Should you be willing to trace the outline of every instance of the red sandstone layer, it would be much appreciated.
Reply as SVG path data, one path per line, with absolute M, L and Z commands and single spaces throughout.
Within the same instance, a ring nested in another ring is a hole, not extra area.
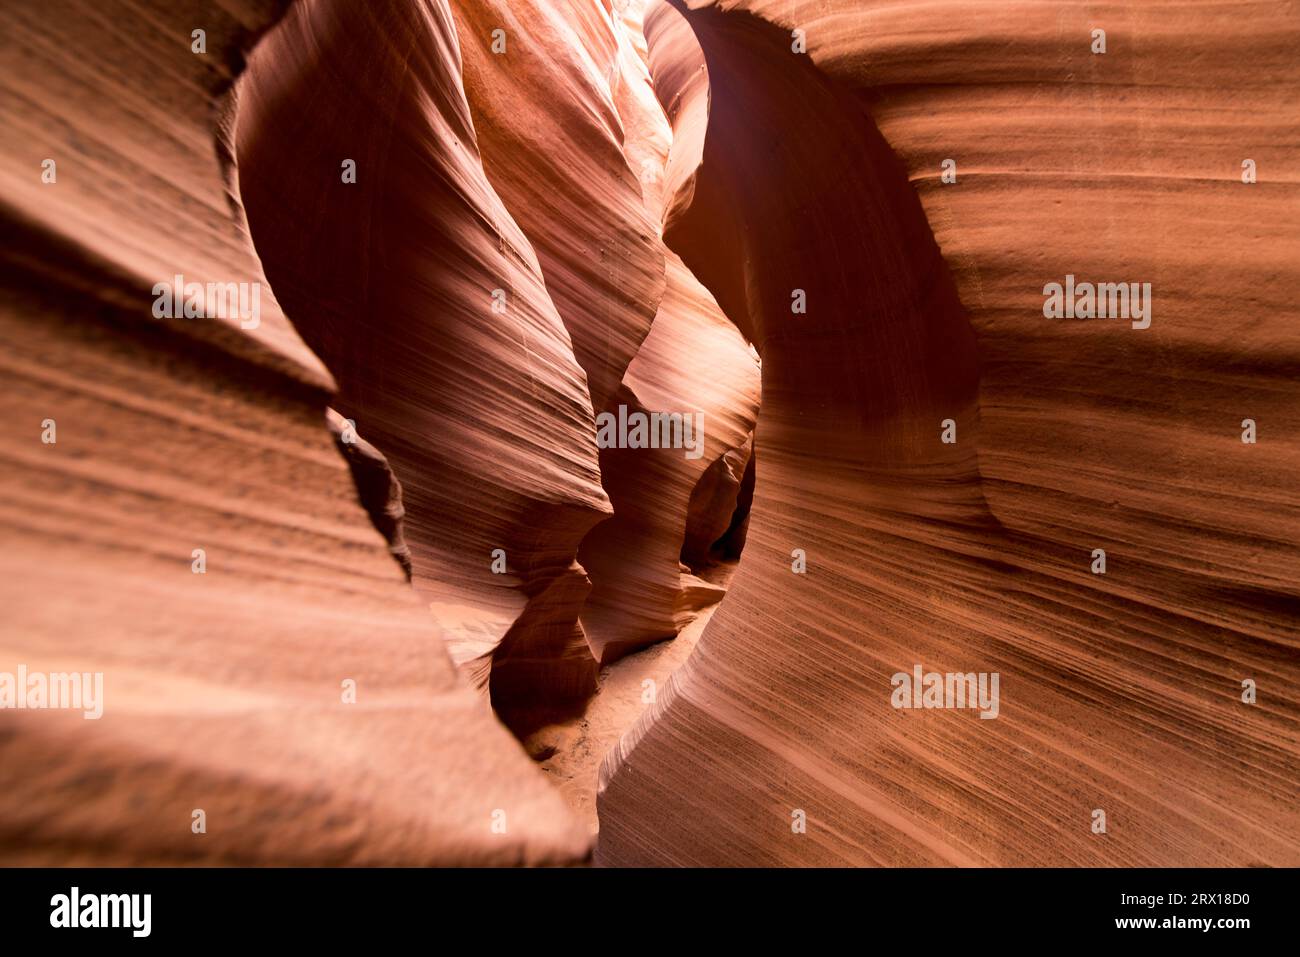
M 116 12 L 72 0 L 0 12 L 0 217 L 17 239 L 3 253 L 4 401 L 17 430 L 0 467 L 0 595 L 9 613 L 0 646 L 0 859 L 11 863 L 570 864 L 589 858 L 599 757 L 625 733 L 600 773 L 598 862 L 610 865 L 840 864 L 1245 865 L 1300 863 L 1300 552 L 1296 190 L 1297 26 L 1286 2 L 1099 7 L 1063 2 L 671 0 L 635 0 L 325 0 L 144 3 Z M 1151 323 L 1047 316 L 1048 283 L 1149 282 Z M 103 673 L 103 714 L 9 706 L 3 681 L 17 671 Z M 991 710 L 899 707 L 895 683 L 915 670 L 999 675 L 1001 696 Z M 258 316 L 158 316 L 155 287 L 174 279 L 257 287 Z M 609 427 L 640 417 L 703 427 L 659 449 Z
M 699 166 L 676 194 L 665 236 L 763 354 L 763 405 L 756 434 L 760 457 L 746 553 L 727 598 L 686 665 L 604 769 L 599 857 L 606 864 L 1294 864 L 1300 857 L 1294 793 L 1300 767 L 1293 717 L 1298 694 L 1295 542 L 1300 518 L 1284 476 L 1296 461 L 1296 403 L 1274 360 L 1294 362 L 1294 306 L 1251 291 L 1296 270 L 1278 257 L 1294 190 L 1286 178 L 1252 194 L 1239 178 L 1241 156 L 1211 154 L 1222 134 L 1254 144 L 1280 110 L 1261 92 L 1258 111 L 1228 115 L 1247 48 L 1259 78 L 1294 74 L 1248 17 L 1216 27 L 1214 50 L 1198 46 L 1164 13 L 1115 14 L 1107 59 L 1089 54 L 1089 17 L 1053 8 L 946 6 L 945 28 L 911 5 L 680 4 L 708 67 L 709 105 L 676 116 L 677 140 L 705 138 Z M 1162 290 L 1153 327 L 1045 320 L 1038 290 L 1066 273 L 1152 280 Z M 1004 697 L 997 721 L 964 712 L 891 708 L 891 676 L 919 664 L 937 672 L 1000 672 Z M 660 98 L 670 105 L 701 55 L 670 9 L 651 12 L 649 33 Z M 1229 327 L 1201 305 L 1209 287 L 1250 305 Z M 1241 442 L 1244 407 L 1281 430 L 1269 448 Z M 1160 105 L 1197 104 L 1216 120 L 1196 127 Z M 1271 688 L 1269 701 L 1243 702 L 1243 679 Z M 957 156 L 957 184 L 942 184 L 940 159 Z M 793 289 L 806 290 L 807 315 L 791 314 Z M 1094 574 L 1092 548 L 1107 550 L 1106 574 Z M 793 550 L 806 552 L 806 574 L 792 572 Z M 1176 58 L 1196 50 L 1194 74 Z
M 21 426 L 0 470 L 0 588 L 6 612 L 0 671 L 103 673 L 101 718 L 50 709 L 0 710 L 0 860 L 25 864 L 557 864 L 583 861 L 591 841 L 486 706 L 458 681 L 440 637 L 358 500 L 358 489 L 324 422 L 333 381 L 278 309 L 243 224 L 237 182 L 222 175 L 224 97 L 248 50 L 281 12 L 278 3 L 152 4 L 105 13 L 97 4 L 9 5 L 1 15 L 0 192 L 13 238 L 3 257 L 4 403 Z M 152 317 L 153 284 L 186 281 L 260 283 L 259 319 Z M 591 418 L 576 371 L 569 405 L 575 421 Z M 600 510 L 593 444 L 589 439 L 587 495 Z M 191 52 L 192 29 L 204 29 L 205 54 Z M 46 158 L 54 160 L 54 179 L 42 181 Z

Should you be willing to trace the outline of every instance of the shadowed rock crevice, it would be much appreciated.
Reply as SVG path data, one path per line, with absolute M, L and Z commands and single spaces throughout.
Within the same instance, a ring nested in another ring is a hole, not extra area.
M 357 490 L 359 502 L 366 511 L 372 523 L 388 544 L 389 551 L 402 569 L 408 581 L 411 577 L 410 549 L 405 542 L 403 527 L 404 509 L 400 483 L 394 475 L 385 457 L 372 445 L 356 434 L 354 424 L 345 419 L 332 409 L 327 409 L 326 422 L 337 448 L 347 462 Z
M 739 561 L 744 545 L 756 476 L 757 452 L 754 448 L 752 433 L 744 446 L 730 451 L 711 465 L 692 492 L 685 538 L 679 560 L 695 574 L 709 580 L 719 573 L 727 574 L 728 567 Z
M 917 197 L 903 169 L 856 96 L 832 83 L 804 56 L 791 52 L 789 38 L 756 17 L 707 9 L 688 14 L 708 63 L 710 109 L 701 165 L 688 190 L 677 193 L 666 217 L 665 240 L 704 282 L 763 357 L 764 406 L 762 443 L 803 435 L 821 445 L 836 433 L 868 438 L 872 447 L 856 453 L 845 448 L 844 461 L 883 465 L 955 467 L 962 450 L 973 449 L 978 368 L 975 339 Z M 936 448 L 942 418 L 957 418 L 963 441 L 952 449 Z M 973 474 L 973 458 L 965 454 L 964 475 Z

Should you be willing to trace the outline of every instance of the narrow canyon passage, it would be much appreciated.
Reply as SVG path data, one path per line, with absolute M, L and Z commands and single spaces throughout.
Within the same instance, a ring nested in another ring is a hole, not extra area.
M 254 241 L 275 290 L 301 331 L 341 383 L 336 407 L 389 461 L 402 487 L 415 590 L 430 605 L 454 660 L 467 666 L 476 685 L 504 680 L 520 695 L 557 703 L 583 700 L 595 687 L 596 668 L 575 618 L 590 585 L 572 557 L 583 534 L 612 511 L 600 482 L 590 396 L 567 329 L 548 294 L 534 250 L 486 177 L 460 73 L 462 54 L 452 10 L 443 3 L 359 5 L 321 0 L 296 4 L 256 51 L 241 83 L 237 135 L 240 188 Z M 497 676 L 494 657 L 504 651 L 516 654 Z M 340 173 L 343 158 L 356 164 L 355 184 Z
M 651 87 L 637 10 L 538 3 L 514 31 L 515 48 L 548 50 L 547 61 L 521 61 L 494 45 L 492 25 L 521 10 L 488 3 L 383 5 L 372 10 L 330 0 L 298 4 L 259 46 L 240 85 L 236 142 L 240 191 L 254 241 L 281 300 L 339 381 L 338 415 L 386 460 L 397 483 L 372 488 L 379 497 L 400 493 L 413 582 L 457 663 L 526 746 L 586 814 L 593 808 L 599 759 L 639 712 L 689 645 L 626 664 L 611 685 L 629 689 L 593 702 L 599 666 L 676 636 L 719 600 L 744 538 L 746 493 L 759 386 L 757 357 L 688 269 L 658 238 L 671 129 Z M 602 421 L 675 415 L 692 426 L 688 448 L 596 447 Z M 542 123 L 522 128 L 511 117 L 533 98 Z M 576 92 L 557 107 L 538 71 Z M 355 183 L 331 173 L 340 155 L 354 165 Z M 372 514 L 384 514 L 387 500 L 366 503 Z M 323 182 L 333 199 L 319 202 Z
M 0 863 L 23 865 L 553 866 L 1293 866 L 1300 863 L 1300 232 L 1300 23 L 1289 0 L 1100 5 L 1063 0 L 135 0 L 0 4 L 0 219 L 15 238 L 0 250 L 0 397 L 15 425 L 0 472 Z M 1083 285 L 1142 291 L 1142 323 L 1072 307 Z

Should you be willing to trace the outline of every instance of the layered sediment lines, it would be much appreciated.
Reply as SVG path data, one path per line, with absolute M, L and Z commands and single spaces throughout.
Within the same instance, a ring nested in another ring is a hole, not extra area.
M 602 770 L 600 861 L 609 864 L 1296 864 L 1300 859 L 1297 630 L 1299 512 L 1295 492 L 1297 389 L 1281 372 L 1296 361 L 1296 308 L 1283 294 L 1297 283 L 1295 166 L 1278 151 L 1296 129 L 1294 27 L 1278 4 L 1247 5 L 1225 20 L 1194 4 L 1097 15 L 1053 4 L 691 3 L 651 10 L 647 25 L 657 90 L 674 118 L 675 143 L 703 139 L 700 163 L 676 185 L 665 236 L 763 355 L 763 406 L 755 436 L 760 456 L 746 551 L 727 597 L 683 669 Z M 1042 288 L 1071 274 L 1092 281 L 1153 283 L 1153 324 L 1045 319 Z M 1000 713 L 892 708 L 892 675 L 925 671 L 1000 673 Z M 710 85 L 709 110 L 677 107 L 684 79 L 698 72 L 702 49 Z M 1273 422 L 1272 440 L 1243 444 L 1240 421 Z M 1095 27 L 1109 28 L 1106 54 L 1089 52 Z M 1272 178 L 1241 182 L 1246 157 Z M 957 183 L 939 180 L 945 158 L 956 159 Z M 807 314 L 791 312 L 794 289 L 806 292 Z M 1242 700 L 1244 680 L 1261 689 L 1254 704 Z M 1105 574 L 1094 573 L 1094 548 L 1106 550 Z
M 649 329 L 664 290 L 664 259 L 657 224 L 643 205 L 640 184 L 624 153 L 625 122 L 637 123 L 643 111 L 663 118 L 647 83 L 641 110 L 628 110 L 626 89 L 644 78 L 626 73 L 638 65 L 619 56 L 623 28 L 598 1 L 574 3 L 567 0 L 453 0 L 466 94 L 486 174 L 534 249 L 545 280 L 545 288 L 570 335 L 573 354 L 586 373 L 593 408 L 597 413 L 608 405 Z
M 573 557 L 581 537 L 611 510 L 599 480 L 591 399 L 569 335 L 547 291 L 535 251 L 485 175 L 465 93 L 455 24 L 446 2 L 360 4 L 315 0 L 294 6 L 279 28 L 257 48 L 241 86 L 237 138 L 240 181 L 254 239 L 271 280 L 306 338 L 340 380 L 337 408 L 387 457 L 403 488 L 415 588 L 430 605 L 457 661 L 466 664 L 499 704 L 580 701 L 595 689 L 595 665 L 576 617 L 590 584 Z
M 611 424 L 644 415 L 658 448 L 603 447 L 600 454 L 602 480 L 614 506 L 615 515 L 584 538 L 579 557 L 595 585 L 581 616 L 593 651 L 604 664 L 657 640 L 672 638 L 706 606 L 720 600 L 724 588 L 699 578 L 717 558 L 708 547 L 734 523 L 742 479 L 749 460 L 760 392 L 757 357 L 684 262 L 655 236 L 665 267 L 665 287 L 652 326 L 606 410 Z M 663 218 L 667 184 L 676 176 L 677 151 L 669 152 L 673 132 L 651 86 L 637 8 L 626 4 L 621 21 L 614 21 L 617 39 L 617 104 L 624 121 L 623 149 L 629 166 L 639 172 L 642 203 L 657 229 Z M 695 568 L 681 562 L 684 550 L 697 557 Z M 702 547 L 701 537 L 714 534 Z
M 583 861 L 591 841 L 484 703 L 458 681 L 438 631 L 373 526 L 324 420 L 334 381 L 278 308 L 243 223 L 238 180 L 223 175 L 220 156 L 231 157 L 224 96 L 256 39 L 283 11 L 280 3 L 141 3 L 105 14 L 98 4 L 7 5 L 0 14 L 0 192 L 8 242 L 4 248 L 0 395 L 17 428 L 0 467 L 0 599 L 6 607 L 0 673 L 102 673 L 101 718 L 88 720 L 75 708 L 0 711 L 0 861 L 27 864 L 559 864 Z M 154 284 L 183 281 L 261 284 L 259 316 L 153 318 Z M 559 413 L 587 437 L 591 412 L 575 366 L 560 398 L 537 403 L 548 423 Z M 602 512 L 593 445 L 588 456 L 552 470 L 556 485 L 581 489 L 588 511 Z M 290 195 L 311 167 L 306 162 L 281 182 Z
M 660 437 L 690 428 L 695 447 L 601 449 L 602 476 L 616 515 L 592 531 L 583 542 L 579 557 L 595 584 L 582 614 L 590 645 L 603 663 L 654 641 L 672 637 L 706 605 L 721 599 L 722 589 L 703 582 L 680 560 L 692 523 L 697 537 L 713 529 L 719 539 L 731 524 L 752 444 L 748 441 L 758 410 L 759 378 L 757 362 L 743 339 L 676 256 L 668 260 L 668 288 L 649 336 L 636 357 L 615 400 L 627 417 L 643 416 Z M 708 482 L 708 495 L 694 495 L 701 482 Z
M 0 465 L 0 683 L 17 673 L 102 676 L 101 707 L 0 709 L 0 862 L 31 864 L 567 864 L 588 861 L 593 756 L 642 713 L 600 770 L 598 862 L 614 865 L 1300 865 L 1300 448 L 1299 23 L 1282 0 L 1125 6 L 997 0 L 651 0 L 642 37 L 640 0 L 228 0 L 219 5 L 142 0 L 109 16 L 86 0 L 0 11 L 0 218 L 13 238 L 0 255 L 0 398 L 15 429 Z M 999 676 L 993 708 L 897 708 L 894 677 L 923 671 Z M 1140 320 L 1048 318 L 1047 285 L 1150 283 Z M 668 449 L 597 434 L 603 415 L 667 418 Z M 172 282 L 257 290 L 256 314 L 210 314 L 222 289 L 158 301 Z M 560 786 L 551 788 L 489 704 Z

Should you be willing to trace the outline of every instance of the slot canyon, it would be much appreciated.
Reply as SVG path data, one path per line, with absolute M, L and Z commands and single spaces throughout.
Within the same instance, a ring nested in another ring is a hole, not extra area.
M 5 220 L 2 392 L 12 437 L 0 468 L 0 863 L 11 865 L 1294 867 L 1300 862 L 1300 19 L 1287 0 L 1116 4 L 1050 0 L 138 0 L 54 0 L 0 8 L 0 216 Z

